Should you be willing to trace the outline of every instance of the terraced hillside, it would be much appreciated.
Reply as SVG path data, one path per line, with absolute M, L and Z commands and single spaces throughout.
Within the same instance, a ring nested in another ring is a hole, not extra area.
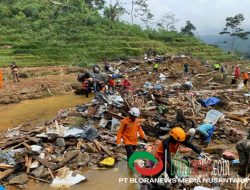
M 63 7 L 51 3 L 47 0 L 14 0 L 10 2 L 4 1 L 0 3 L 0 22 L 1 26 L 0 35 L 0 66 L 8 66 L 10 62 L 15 61 L 22 66 L 66 65 L 87 65 L 95 63 L 104 59 L 125 59 L 130 57 L 141 56 L 147 49 L 151 48 L 156 50 L 160 53 L 175 53 L 188 54 L 205 60 L 228 61 L 236 58 L 227 54 L 220 49 L 212 46 L 207 45 L 195 38 L 184 36 L 178 33 L 148 30 L 144 30 L 135 25 L 131 25 L 117 21 L 113 22 L 99 15 L 96 11 L 90 10 L 85 7 L 77 10 Z

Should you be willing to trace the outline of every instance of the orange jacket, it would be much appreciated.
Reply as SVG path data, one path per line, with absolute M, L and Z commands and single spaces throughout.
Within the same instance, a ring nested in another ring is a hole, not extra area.
M 139 132 L 141 138 L 145 139 L 145 135 L 140 125 L 141 120 L 140 119 L 136 119 L 134 122 L 128 117 L 122 120 L 121 121 L 120 127 L 117 134 L 117 144 L 121 144 L 121 139 L 123 139 L 123 143 L 126 145 L 137 145 L 138 140 L 137 136 L 137 132 Z
M 112 79 L 110 79 L 108 83 L 109 83 L 109 85 L 113 87 L 116 86 L 116 82 Z
M 0 81 L 4 80 L 3 79 L 3 74 L 1 68 L 0 70 Z
M 163 146 L 163 142 L 161 142 L 158 146 L 158 148 L 157 148 L 155 156 L 159 158 L 164 158 L 165 151 Z M 176 154 L 177 151 L 179 147 L 180 143 L 178 143 L 174 144 L 170 143 L 168 148 L 170 149 L 168 151 L 171 153 Z
M 247 72 L 244 72 L 242 75 L 243 80 L 245 80 L 249 79 L 249 76 Z

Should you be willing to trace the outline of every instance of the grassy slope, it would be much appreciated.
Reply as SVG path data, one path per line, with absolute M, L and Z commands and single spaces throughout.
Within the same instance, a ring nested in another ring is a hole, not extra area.
M 22 66 L 63 65 L 88 65 L 100 61 L 104 58 L 110 59 L 114 59 L 134 57 L 143 55 L 148 48 L 152 48 L 161 53 L 169 53 L 173 54 L 180 53 L 187 53 L 195 57 L 205 60 L 214 60 L 218 61 L 229 60 L 236 58 L 224 53 L 221 49 L 207 45 L 194 38 L 186 37 L 176 33 L 172 33 L 149 31 L 144 31 L 137 26 L 118 22 L 112 23 L 108 20 L 101 17 L 95 13 L 79 13 L 72 11 L 58 16 L 51 21 L 47 15 L 39 17 L 41 14 L 33 18 L 26 15 L 19 11 L 18 15 L 12 15 L 7 19 L 1 20 L 0 41 L 0 66 L 8 66 L 11 61 L 15 61 Z M 37 9 L 42 9 L 41 13 L 57 11 L 58 7 L 51 7 L 47 5 L 45 12 L 39 4 L 33 4 L 39 7 Z M 8 45 L 12 47 L 10 49 L 4 48 Z

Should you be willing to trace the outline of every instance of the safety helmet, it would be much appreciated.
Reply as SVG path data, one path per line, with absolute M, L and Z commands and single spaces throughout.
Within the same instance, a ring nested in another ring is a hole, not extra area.
M 186 133 L 185 132 L 182 128 L 178 127 L 173 128 L 170 132 L 170 136 L 171 136 L 176 140 L 180 142 L 181 142 L 185 141 L 186 137 Z
M 134 107 L 135 108 L 131 108 L 129 112 L 129 114 L 130 114 L 135 117 L 139 117 L 140 116 L 140 112 L 138 108 Z
M 190 128 L 188 132 L 189 135 L 194 135 L 196 131 L 196 129 L 194 128 Z

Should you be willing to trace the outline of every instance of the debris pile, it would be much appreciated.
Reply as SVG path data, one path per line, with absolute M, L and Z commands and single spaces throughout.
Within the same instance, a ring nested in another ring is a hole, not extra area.
M 127 88 L 117 85 L 115 89 L 108 88 L 104 91 L 96 91 L 94 99 L 89 104 L 80 105 L 75 108 L 62 111 L 54 118 L 43 126 L 26 129 L 22 127 L 11 129 L 2 135 L 0 146 L 0 177 L 1 183 L 24 185 L 30 178 L 41 182 L 50 183 L 54 186 L 70 186 L 86 179 L 80 172 L 83 168 L 103 167 L 108 168 L 114 167 L 116 162 L 125 157 L 123 149 L 116 147 L 116 132 L 119 126 L 119 121 L 127 116 L 130 107 L 138 107 L 142 112 L 141 116 L 143 120 L 142 127 L 148 136 L 149 141 L 153 142 L 159 139 L 163 139 L 173 127 L 180 126 L 187 131 L 204 123 L 209 123 L 216 126 L 211 144 L 203 150 L 212 154 L 217 157 L 235 161 L 238 156 L 228 151 L 224 151 L 233 147 L 235 143 L 247 135 L 247 127 L 249 123 L 250 107 L 241 90 L 232 88 L 227 80 L 224 84 L 216 82 L 218 71 L 214 71 L 209 67 L 201 64 L 198 60 L 194 60 L 188 57 L 163 57 L 157 74 L 152 72 L 152 64 L 148 61 L 131 60 L 127 62 L 112 63 L 112 68 L 108 68 L 106 72 L 89 72 L 95 82 L 102 80 L 107 82 L 109 74 L 114 79 L 118 80 L 126 78 L 133 84 Z M 183 75 L 182 71 L 183 65 L 187 61 L 190 65 L 192 72 L 188 75 Z M 82 118 L 80 126 L 74 126 L 76 118 Z M 199 136 L 195 135 L 195 143 L 199 144 Z M 95 70 L 100 69 L 95 66 Z

